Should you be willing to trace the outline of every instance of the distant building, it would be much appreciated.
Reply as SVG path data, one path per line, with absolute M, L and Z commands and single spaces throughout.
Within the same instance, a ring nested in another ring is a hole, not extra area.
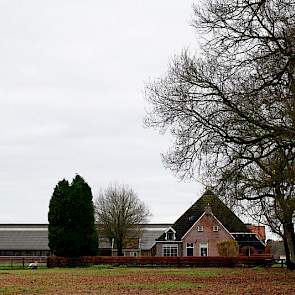
M 48 224 L 0 224 L 0 256 L 46 256 L 50 254 L 50 250 L 48 246 Z
M 48 256 L 51 252 L 48 246 L 48 224 L 0 224 L 0 256 Z M 155 243 L 156 238 L 160 236 L 171 224 L 145 224 L 141 225 L 141 234 L 137 237 L 128 237 L 125 241 L 125 247 L 123 250 L 124 255 L 129 256 L 152 255 L 151 249 Z M 105 255 L 107 256 L 116 255 L 117 250 L 113 241 L 103 236 L 99 235 L 99 247 L 98 251 L 99 255 Z
M 123 252 L 124 256 L 154 256 L 153 249 L 157 238 L 169 228 L 172 224 L 141 224 L 143 225 L 137 225 L 140 229 L 138 234 L 137 229 L 135 234 L 131 232 L 125 239 L 123 243 L 124 247 L 123 248 Z M 117 256 L 117 251 L 115 241 L 106 237 L 104 237 L 100 230 L 100 226 L 98 224 L 99 248 L 99 254 L 103 256 L 108 255 Z
M 123 254 L 126 256 L 219 256 L 217 245 L 220 241 L 234 240 L 238 242 L 240 254 L 245 255 L 261 254 L 265 253 L 265 230 L 263 226 L 245 225 L 212 191 L 208 190 L 173 224 L 146 224 L 138 225 L 140 230 L 128 236 L 124 242 Z M 48 244 L 48 224 L 0 224 L 0 256 L 45 256 L 51 254 Z M 98 225 L 99 248 L 98 253 L 103 256 L 117 256 L 117 251 L 115 241 L 104 236 L 101 231 L 101 227 Z

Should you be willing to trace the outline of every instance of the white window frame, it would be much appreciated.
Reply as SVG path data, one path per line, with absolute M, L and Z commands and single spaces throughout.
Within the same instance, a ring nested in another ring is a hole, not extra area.
M 174 241 L 176 240 L 176 236 L 175 235 L 176 231 L 171 227 L 169 229 L 165 231 L 165 240 L 170 241 Z M 171 234 L 172 232 L 172 239 L 168 239 L 168 234 Z
M 166 240 L 169 241 L 174 241 L 175 239 L 175 233 L 174 233 L 171 231 L 170 231 L 166 233 Z M 171 239 L 167 237 L 169 237 L 170 234 L 172 238 Z
M 186 243 L 186 255 L 184 256 L 187 256 L 187 251 L 188 249 L 194 249 L 194 245 L 194 243 Z M 194 250 L 193 250 L 193 254 L 194 252 Z
M 203 256 L 201 255 L 202 251 L 201 249 L 207 249 L 207 256 L 209 256 L 209 254 L 208 243 L 199 243 L 199 256 Z
M 204 229 L 203 225 L 198 225 L 197 228 L 198 233 L 199 232 L 203 232 L 204 230 Z
M 175 256 L 173 257 L 178 256 L 178 245 L 176 244 L 170 244 L 168 245 L 163 245 L 162 248 L 162 256 L 168 257 Z M 173 254 L 174 253 L 177 255 L 171 255 L 172 253 L 172 249 L 175 250 L 176 248 L 176 253 L 173 250 Z M 166 252 L 165 254 L 165 250 L 167 250 L 169 249 L 169 255 L 164 255 L 167 254 L 167 251 Z
M 213 225 L 213 232 L 218 232 L 219 230 L 219 226 L 217 225 Z

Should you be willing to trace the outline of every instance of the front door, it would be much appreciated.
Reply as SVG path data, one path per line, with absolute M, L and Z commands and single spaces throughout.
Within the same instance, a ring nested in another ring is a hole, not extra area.
M 186 256 L 193 256 L 193 250 L 194 248 L 193 243 L 187 243 L 186 248 Z
M 200 256 L 208 256 L 208 243 L 200 243 L 199 246 L 199 252 Z

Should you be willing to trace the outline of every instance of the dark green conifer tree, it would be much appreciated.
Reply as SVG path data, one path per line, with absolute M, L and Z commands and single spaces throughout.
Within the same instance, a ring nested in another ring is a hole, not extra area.
M 79 247 L 78 245 L 75 247 L 79 248 L 79 255 L 97 255 L 98 244 L 97 233 L 95 225 L 94 210 L 94 206 L 92 201 L 93 197 L 92 194 L 91 189 L 81 176 L 77 175 L 72 181 L 71 188 L 71 214 L 73 217 L 71 221 L 72 229 L 76 240 L 75 245 L 79 240 Z
M 67 250 L 69 245 L 68 241 L 65 237 L 67 234 L 67 225 L 69 218 L 69 213 L 67 209 L 68 205 L 68 201 L 70 192 L 70 186 L 67 180 L 64 179 L 58 183 L 55 188 L 49 204 L 49 209 L 48 218 L 49 224 L 48 229 L 48 233 L 49 247 L 55 255 L 62 256 L 66 256 Z
M 59 256 L 76 257 L 86 255 L 96 255 L 98 246 L 97 233 L 94 221 L 94 209 L 92 199 L 92 194 L 91 189 L 81 176 L 76 175 L 70 186 L 67 180 L 60 181 L 56 187 L 50 200 L 48 218 L 49 224 L 48 235 L 50 248 L 54 254 Z

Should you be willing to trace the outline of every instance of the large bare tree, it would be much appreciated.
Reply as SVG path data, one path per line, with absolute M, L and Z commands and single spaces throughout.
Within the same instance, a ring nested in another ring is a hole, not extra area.
M 95 201 L 95 210 L 97 222 L 103 229 L 104 234 L 111 240 L 113 239 L 117 248 L 118 256 L 123 256 L 123 249 L 124 241 L 135 234 L 138 236 L 141 229 L 141 224 L 145 223 L 150 214 L 146 205 L 141 201 L 133 190 L 127 186 L 123 185 L 111 185 L 100 192 L 99 196 Z
M 259 199 L 260 212 L 266 221 L 272 216 L 281 227 L 286 244 L 288 256 L 288 267 L 295 267 L 295 242 L 294 225 L 295 203 L 295 42 L 295 0 L 208 0 L 194 7 L 195 20 L 193 24 L 199 34 L 203 34 L 204 40 L 201 53 L 198 57 L 185 51 L 173 60 L 167 76 L 147 85 L 146 96 L 151 105 L 146 121 L 146 126 L 159 128 L 163 131 L 170 131 L 175 139 L 174 145 L 164 157 L 164 164 L 182 177 L 193 177 L 197 174 L 202 176 L 204 182 L 215 186 L 232 205 L 243 199 L 251 201 L 254 206 Z

